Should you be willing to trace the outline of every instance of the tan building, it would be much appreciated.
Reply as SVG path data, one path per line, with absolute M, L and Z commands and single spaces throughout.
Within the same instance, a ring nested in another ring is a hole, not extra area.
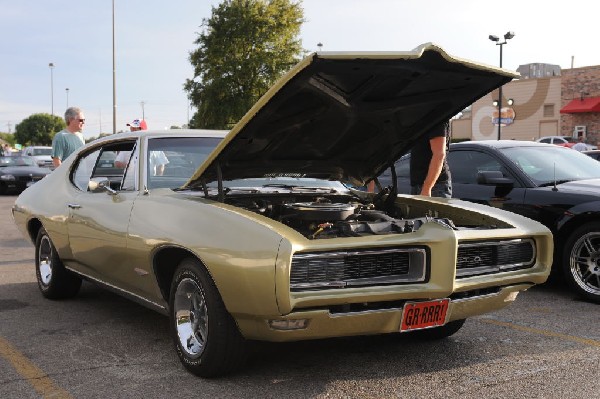
M 600 66 L 561 70 L 558 76 L 537 78 L 531 77 L 510 82 L 503 87 L 501 139 L 534 140 L 543 136 L 584 134 L 587 143 L 596 144 L 600 139 Z M 476 101 L 459 119 L 452 120 L 452 139 L 493 140 L 498 139 L 498 109 L 497 105 L 498 89 Z M 552 67 L 550 75 L 557 75 L 556 70 Z

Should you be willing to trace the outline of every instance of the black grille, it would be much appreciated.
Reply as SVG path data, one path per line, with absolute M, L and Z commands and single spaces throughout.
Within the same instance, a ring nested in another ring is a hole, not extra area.
M 312 289 L 320 289 L 339 288 L 397 283 L 405 281 L 423 281 L 425 274 L 425 248 L 412 248 L 410 249 L 391 249 L 322 253 L 304 253 L 294 255 L 291 266 L 290 284 L 292 291 Z
M 25 175 L 27 176 L 16 176 L 15 179 L 16 181 L 23 182 L 37 181 L 41 180 L 44 176 L 32 175 L 34 176 Z
M 530 239 L 513 240 L 492 242 L 471 242 L 459 244 L 457 259 L 457 278 L 476 275 L 496 273 L 504 271 L 532 267 L 535 262 L 535 250 L 534 241 Z

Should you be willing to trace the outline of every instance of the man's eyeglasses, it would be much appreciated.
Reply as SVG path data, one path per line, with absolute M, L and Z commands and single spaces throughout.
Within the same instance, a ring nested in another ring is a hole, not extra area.
M 79 119 L 78 121 L 81 123 L 85 123 L 85 119 Z

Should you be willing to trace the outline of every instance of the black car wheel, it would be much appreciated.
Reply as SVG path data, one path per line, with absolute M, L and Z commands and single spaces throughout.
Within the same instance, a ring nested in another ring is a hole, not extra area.
M 227 311 L 215 285 L 205 268 L 200 262 L 193 258 L 189 258 L 182 261 L 176 271 L 172 282 L 170 294 L 170 329 L 177 353 L 184 366 L 192 373 L 202 377 L 217 377 L 231 372 L 239 368 L 244 363 L 246 356 L 246 344 L 244 339 L 241 335 L 233 318 Z
M 427 340 L 434 340 L 443 339 L 448 337 L 454 334 L 460 330 L 465 323 L 466 319 L 461 319 L 449 322 L 443 326 L 430 328 L 415 331 L 410 333 L 413 337 L 420 339 Z
M 587 299 L 595 302 L 600 303 L 600 223 L 595 222 L 585 224 L 574 231 L 566 241 L 562 265 L 564 274 L 568 283 L 578 294 Z
M 52 242 L 48 234 L 43 227 L 38 232 L 36 243 L 36 275 L 39 288 L 44 297 L 51 299 L 61 299 L 73 297 L 79 292 L 82 281 L 79 277 L 66 269 L 62 263 Z

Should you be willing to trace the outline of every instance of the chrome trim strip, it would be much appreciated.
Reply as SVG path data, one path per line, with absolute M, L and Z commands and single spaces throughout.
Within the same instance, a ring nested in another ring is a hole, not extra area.
M 484 298 L 490 298 L 498 296 L 503 292 L 499 290 L 499 292 L 487 294 L 472 296 L 467 298 L 463 298 L 455 299 L 451 300 L 451 303 L 461 303 L 470 301 L 474 300 L 478 300 Z
M 65 265 L 65 268 L 71 271 L 76 274 L 80 275 L 86 278 L 111 289 L 125 295 L 136 298 L 141 301 L 160 309 L 164 310 L 168 309 L 166 307 L 154 302 L 147 299 L 137 294 L 127 291 L 123 289 L 110 284 L 81 272 L 73 269 Z
M 528 289 L 536 284 L 530 283 L 521 283 L 507 286 L 499 287 L 499 291 L 495 293 L 486 294 L 474 296 L 466 298 L 452 299 L 450 303 L 461 303 L 479 299 L 484 298 L 489 298 L 494 297 L 501 296 L 505 290 L 521 286 L 528 286 Z M 521 293 L 525 289 L 520 289 L 516 291 L 512 291 L 512 293 Z
M 375 313 L 385 313 L 389 311 L 397 313 L 398 312 L 402 312 L 404 308 L 402 307 L 393 307 L 395 308 L 376 309 L 360 311 L 351 312 L 338 312 L 334 313 L 328 312 L 331 318 L 345 317 L 350 316 L 359 315 L 363 315 Z M 411 302 L 408 299 L 407 302 Z
M 372 250 L 356 251 L 358 250 L 348 251 L 325 252 L 309 253 L 294 253 L 293 258 L 297 257 L 299 259 L 340 257 L 351 256 L 382 254 L 401 252 L 421 252 L 424 256 L 426 252 L 423 248 L 387 248 L 389 249 L 375 250 L 377 249 Z

